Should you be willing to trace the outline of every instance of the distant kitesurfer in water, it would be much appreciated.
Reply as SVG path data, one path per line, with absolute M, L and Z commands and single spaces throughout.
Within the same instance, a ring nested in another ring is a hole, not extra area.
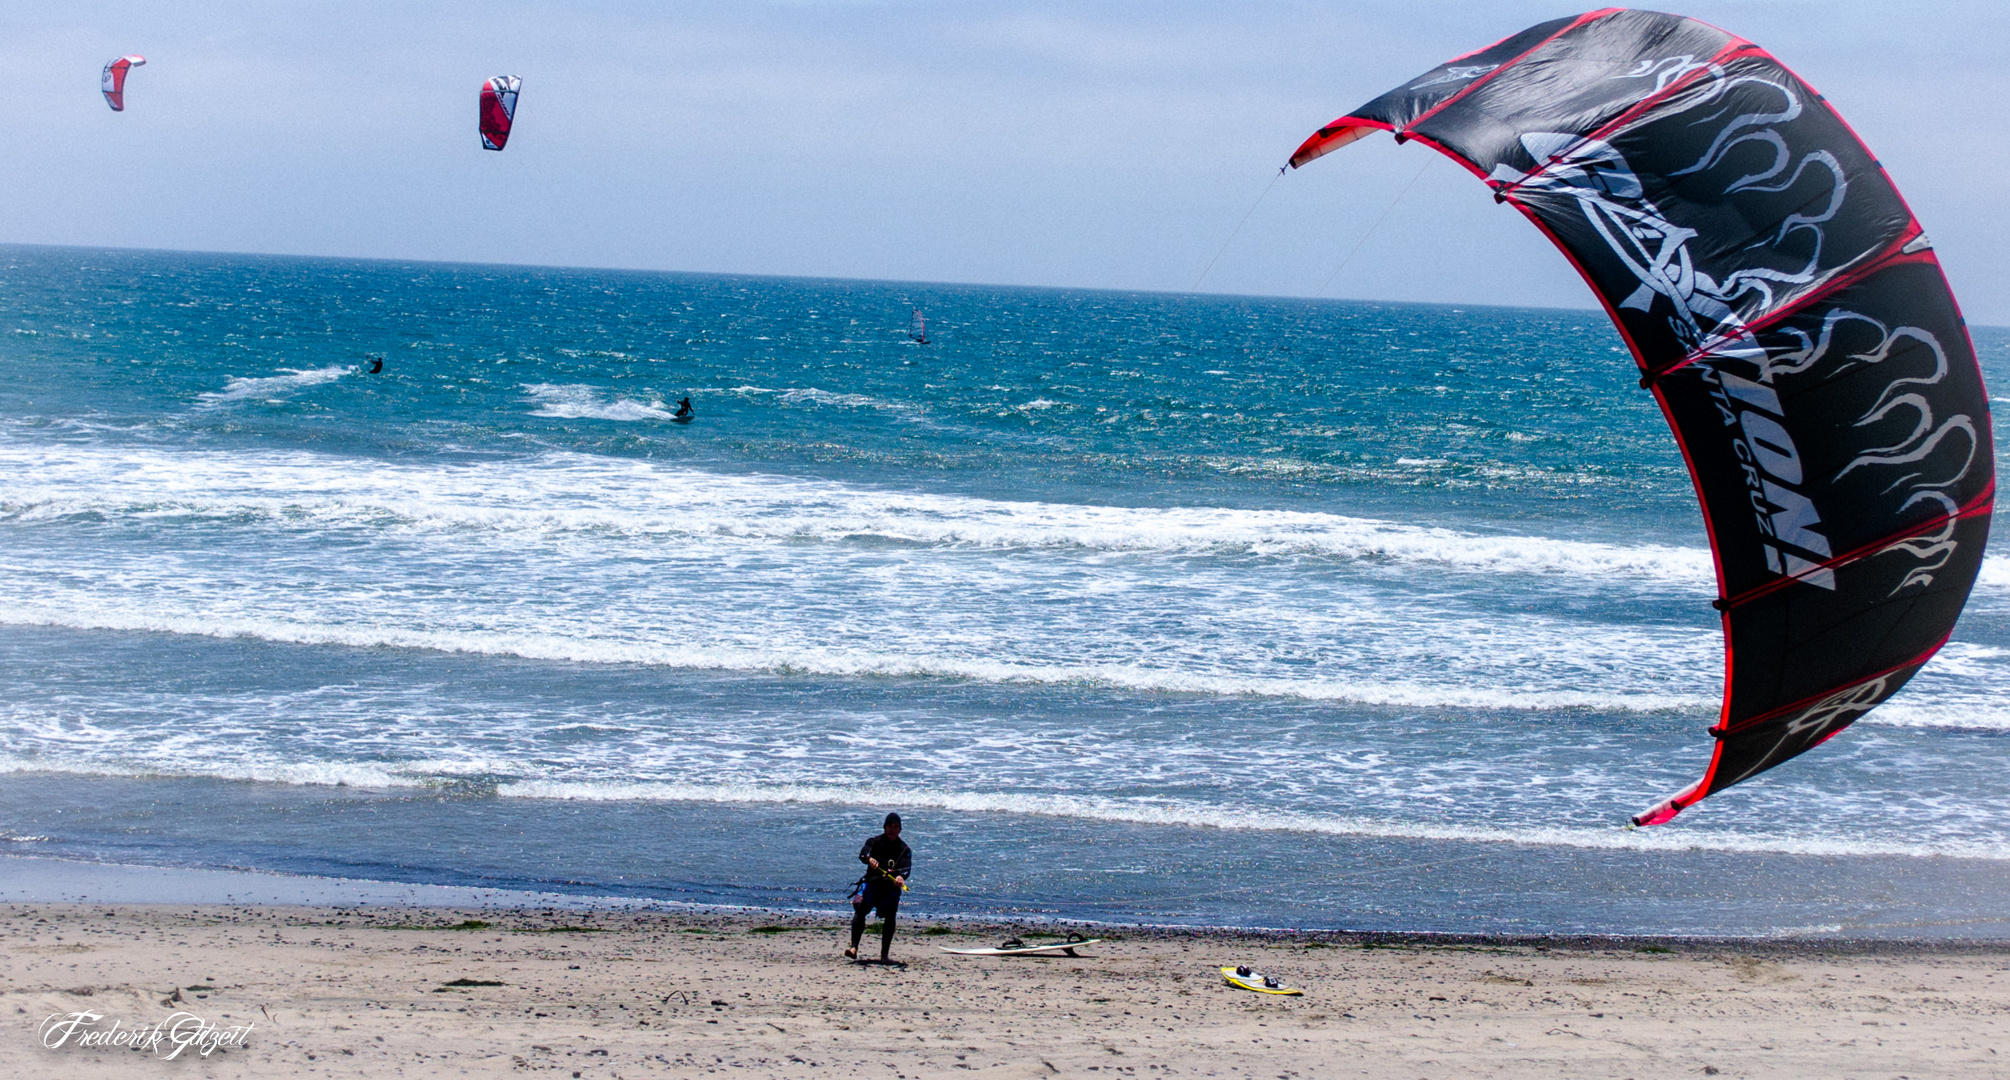
M 384 363 L 383 357 L 379 355 L 372 355 L 367 358 L 371 361 L 371 366 L 367 373 L 372 374 L 377 374 L 382 372 Z
M 851 946 L 844 951 L 845 958 L 856 959 L 869 912 L 877 911 L 882 920 L 881 937 L 881 963 L 889 962 L 890 947 L 895 933 L 897 906 L 911 869 L 912 857 L 909 847 L 900 839 L 901 819 L 897 813 L 889 813 L 885 820 L 883 833 L 870 837 L 859 851 L 859 860 L 866 865 L 865 875 L 855 884 L 852 899 L 854 914 L 851 927 Z
M 692 405 L 688 396 L 680 400 L 678 407 L 673 415 L 673 419 L 689 419 L 693 417 L 694 413 Z

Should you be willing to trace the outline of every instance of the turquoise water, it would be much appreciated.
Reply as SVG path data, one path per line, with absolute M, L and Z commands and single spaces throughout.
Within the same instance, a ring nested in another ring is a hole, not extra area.
M 1614 332 L 1596 313 L 11 247 L 0 258 L 0 770 L 0 827 L 17 853 L 800 907 L 840 903 L 858 841 L 888 808 L 906 815 L 920 870 L 910 906 L 948 913 L 1017 912 L 1132 921 L 1437 929 L 1998 933 L 2010 927 L 2010 814 L 2000 808 L 2010 741 L 2010 572 L 1994 557 L 1949 649 L 1902 694 L 1827 747 L 1650 831 L 1619 826 L 1700 773 L 1722 674 L 1709 559 L 1686 473 Z M 2010 386 L 2010 333 L 1976 332 L 1993 384 Z M 932 344 L 905 337 L 914 307 L 928 313 Z

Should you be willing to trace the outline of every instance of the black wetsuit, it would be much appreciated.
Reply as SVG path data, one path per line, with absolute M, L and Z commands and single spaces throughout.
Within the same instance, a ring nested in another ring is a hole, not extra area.
M 887 960 L 895 931 L 896 915 L 902 887 L 890 879 L 895 876 L 906 879 L 911 871 L 912 855 L 907 843 L 881 833 L 870 837 L 861 848 L 859 859 L 868 866 L 862 899 L 855 904 L 851 933 L 852 947 L 855 951 L 863 934 L 868 914 L 876 910 L 882 919 L 881 940 L 881 961 Z M 877 859 L 881 870 L 872 870 L 867 859 Z

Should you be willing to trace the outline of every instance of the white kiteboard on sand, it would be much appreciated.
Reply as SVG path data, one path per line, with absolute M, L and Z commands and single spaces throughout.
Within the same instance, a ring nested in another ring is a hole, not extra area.
M 1284 985 L 1282 981 L 1274 977 L 1261 974 L 1246 966 L 1225 967 L 1219 969 L 1228 984 L 1238 988 L 1266 994 L 1293 996 L 1302 996 L 1302 990 Z
M 1061 956 L 1076 957 L 1075 948 L 1098 943 L 1105 939 L 1095 938 L 1085 938 L 1071 934 L 1067 940 L 1038 944 L 1026 944 L 1015 938 L 1009 939 L 994 948 L 956 949 L 941 946 L 941 951 L 956 955 L 979 956 Z

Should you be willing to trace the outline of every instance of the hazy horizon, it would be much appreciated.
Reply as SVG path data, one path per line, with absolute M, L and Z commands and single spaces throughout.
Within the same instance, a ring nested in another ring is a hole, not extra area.
M 1270 300 L 1404 306 L 1602 313 L 1588 291 L 1586 304 L 1513 304 L 1483 301 L 1465 301 L 1217 291 L 1208 288 L 1197 292 L 1189 290 L 918 279 L 787 273 L 772 273 L 605 266 L 587 264 L 460 260 L 182 248 L 159 248 L 0 242 L 0 246 L 65 250 L 258 258 L 275 258 L 541 270 L 651 274 L 678 276 L 738 278 L 968 288 L 983 288 L 1198 297 L 1225 299 Z M 2010 329 L 2010 323 L 1996 324 L 1969 319 L 1968 326 L 1989 329 Z
M 1176 293 L 1243 295 L 1596 310 L 1594 298 L 1548 241 L 1440 154 L 1376 137 L 1272 183 L 1281 160 L 1316 126 L 1438 62 L 1579 6 L 1512 1 L 1486 7 L 1425 1 L 1236 8 L 1212 4 L 698 3 L 664 12 L 644 3 L 490 4 L 477 22 L 444 5 L 364 3 L 332 9 L 85 4 L 0 14 L 0 126 L 11 146 L 0 243 Z M 1932 236 L 1958 296 L 1977 325 L 2010 324 L 2010 212 L 1992 186 L 2010 163 L 2010 126 L 1995 107 L 2010 71 L 2010 11 L 1931 2 L 1900 13 L 1871 3 L 1705 0 L 1683 10 L 1760 43 L 1821 89 L 1881 157 Z M 478 149 L 474 94 L 486 76 L 524 77 L 517 131 L 503 154 Z M 127 51 L 149 56 L 130 78 L 126 113 L 110 113 L 96 90 L 99 66 Z

